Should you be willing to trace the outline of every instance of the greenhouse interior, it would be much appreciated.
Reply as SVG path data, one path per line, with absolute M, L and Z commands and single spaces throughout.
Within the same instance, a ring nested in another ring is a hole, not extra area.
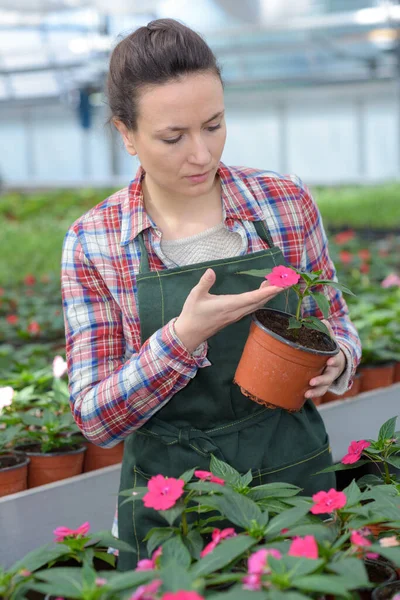
M 400 600 L 400 315 L 400 1 L 385 0 L 0 0 L 0 596 L 0 600 L 340 600 Z

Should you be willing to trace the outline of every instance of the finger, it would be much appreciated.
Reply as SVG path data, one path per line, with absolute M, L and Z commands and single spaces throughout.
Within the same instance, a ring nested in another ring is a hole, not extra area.
M 284 289 L 276 286 L 267 285 L 269 286 L 264 286 L 254 291 L 231 295 L 226 295 L 225 298 L 233 309 L 249 309 L 253 310 L 260 305 L 261 306 L 269 300 L 273 298 Z
M 340 373 L 340 368 L 327 366 L 321 375 L 312 379 L 309 383 L 312 387 L 322 386 L 327 385 L 328 387 L 336 380 Z
M 200 279 L 197 285 L 193 288 L 192 292 L 193 292 L 197 295 L 203 295 L 208 293 L 210 289 L 216 281 L 216 275 L 213 270 L 209 268 L 205 272 Z
M 310 389 L 305 393 L 305 397 L 308 398 L 316 398 L 321 397 L 328 391 L 329 387 L 329 386 L 324 385 L 326 386 L 320 386 Z

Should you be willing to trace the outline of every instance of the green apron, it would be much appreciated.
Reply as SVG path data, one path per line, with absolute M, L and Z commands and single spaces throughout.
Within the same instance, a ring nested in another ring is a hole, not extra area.
M 251 316 L 247 316 L 208 339 L 208 357 L 212 366 L 199 369 L 195 377 L 144 425 L 126 439 L 121 474 L 120 491 L 146 485 L 150 477 L 157 474 L 174 477 L 195 466 L 203 470 L 209 470 L 211 453 L 228 463 L 243 474 L 252 468 L 254 485 L 280 481 L 299 485 L 307 495 L 336 486 L 334 473 L 310 476 L 333 463 L 326 431 L 322 419 L 310 399 L 298 413 L 290 413 L 282 409 L 265 408 L 247 398 L 232 381 L 249 331 Z M 216 282 L 210 292 L 214 294 L 237 294 L 254 290 L 256 281 L 252 276 L 237 275 L 238 270 L 263 269 L 267 272 L 275 266 L 286 264 L 281 249 L 275 247 L 263 222 L 254 222 L 257 233 L 268 245 L 268 249 L 241 256 L 158 271 L 150 271 L 147 252 L 140 234 L 141 251 L 140 271 L 137 277 L 138 304 L 142 343 L 180 313 L 190 291 L 197 283 L 207 268 L 211 267 L 216 272 Z M 165 526 L 166 522 L 152 509 L 146 509 L 141 502 L 121 504 L 125 498 L 120 496 L 118 512 L 119 538 L 135 546 L 137 554 L 121 552 L 118 561 L 118 569 L 124 571 L 135 567 L 137 560 L 147 556 L 146 545 L 142 540 L 151 528 Z M 296 294 L 290 289 L 268 302 L 268 306 L 295 314 Z

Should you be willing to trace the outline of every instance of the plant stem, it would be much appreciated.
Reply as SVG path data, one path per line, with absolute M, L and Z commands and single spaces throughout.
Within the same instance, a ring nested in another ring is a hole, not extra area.
M 185 536 L 187 536 L 188 532 L 188 526 L 186 514 L 184 511 L 182 514 L 182 534 Z
M 384 468 L 385 472 L 385 482 L 386 484 L 390 484 L 391 483 L 391 479 L 388 464 L 385 462 L 387 461 L 383 461 Z

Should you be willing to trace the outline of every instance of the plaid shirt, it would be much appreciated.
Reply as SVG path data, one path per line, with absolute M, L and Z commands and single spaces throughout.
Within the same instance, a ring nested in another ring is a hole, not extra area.
M 145 211 L 141 183 L 145 171 L 140 167 L 135 178 L 127 188 L 117 192 L 90 210 L 71 226 L 64 241 L 62 264 L 62 286 L 71 404 L 75 421 L 88 439 L 101 446 L 111 447 L 142 426 L 196 375 L 198 369 L 209 366 L 206 342 L 191 355 L 174 333 L 173 320 L 157 331 L 141 345 L 137 299 L 136 274 L 139 268 L 140 249 L 138 235 L 142 230 L 149 256 L 150 270 L 159 270 L 175 266 L 163 253 L 160 245 L 161 233 Z M 289 264 L 307 271 L 322 269 L 324 279 L 335 279 L 336 273 L 328 254 L 327 241 L 318 209 L 306 187 L 296 176 L 281 176 L 271 172 L 241 167 L 227 167 L 220 162 L 218 173 L 221 180 L 224 222 L 227 229 L 241 234 L 243 243 L 242 254 L 256 252 L 268 246 L 257 236 L 253 222 L 265 220 L 274 242 L 282 251 Z M 324 291 L 330 303 L 330 322 L 337 339 L 347 358 L 347 371 L 345 390 L 360 359 L 361 349 L 357 334 L 348 317 L 348 310 L 340 292 L 326 285 Z M 303 315 L 323 316 L 311 298 L 306 298 Z

